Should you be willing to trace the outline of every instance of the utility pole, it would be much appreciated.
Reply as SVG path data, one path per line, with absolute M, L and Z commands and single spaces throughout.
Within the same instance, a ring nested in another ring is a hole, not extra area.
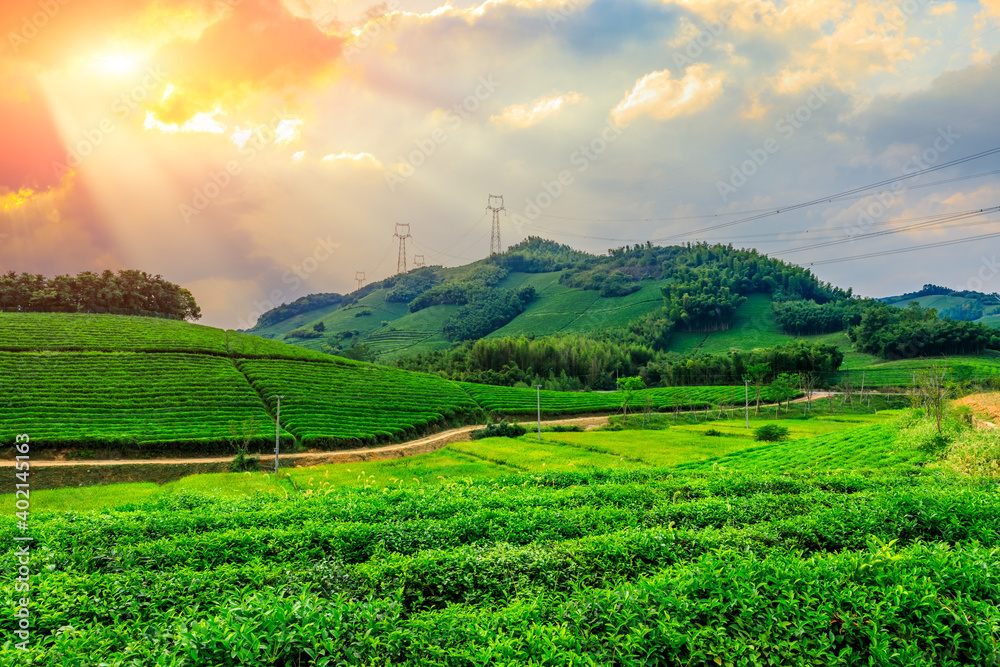
M 503 195 L 497 196 L 490 194 L 488 197 L 488 204 L 486 208 L 488 211 L 492 211 L 493 215 L 490 254 L 491 256 L 499 254 L 502 252 L 500 236 L 500 220 L 499 213 L 506 210 L 503 203 Z
M 365 272 L 357 271 L 355 279 L 357 283 L 357 290 L 360 290 L 364 285 L 366 277 Z
M 538 442 L 541 442 L 540 419 L 540 389 L 543 385 L 534 385 L 536 389 L 537 397 L 537 416 Z
M 415 255 L 413 260 L 415 269 L 421 267 L 425 265 L 424 255 Z
M 405 239 L 412 238 L 410 232 L 410 225 L 397 223 L 395 229 L 394 237 L 399 239 L 399 249 L 397 269 L 398 274 L 407 273 L 406 252 Z
M 745 381 L 745 400 L 746 422 L 746 428 L 749 429 L 749 407 L 748 390 L 748 386 L 749 380 L 745 378 L 744 383 Z
M 279 468 L 279 453 L 280 415 L 280 401 L 282 397 L 281 395 L 277 395 L 276 420 L 275 445 L 275 475 L 277 476 Z

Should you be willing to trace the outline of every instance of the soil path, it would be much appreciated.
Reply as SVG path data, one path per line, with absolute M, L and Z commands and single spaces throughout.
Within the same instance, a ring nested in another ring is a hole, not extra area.
M 435 451 L 450 443 L 470 440 L 471 431 L 483 425 L 461 427 L 441 432 L 422 438 L 402 443 L 380 447 L 345 450 L 283 454 L 279 457 L 283 464 L 288 461 L 294 462 L 291 467 L 355 462 L 406 457 Z M 144 465 L 181 465 L 197 463 L 224 463 L 232 460 L 232 456 L 222 457 L 87 460 L 30 460 L 31 467 L 97 466 Z M 563 424 L 584 426 L 588 430 L 606 424 L 609 416 L 605 415 L 542 421 L 543 425 Z M 274 467 L 274 455 L 261 455 L 260 460 L 262 468 Z M 0 468 L 13 467 L 15 460 L 0 461 Z M 536 424 L 532 421 L 523 424 Z

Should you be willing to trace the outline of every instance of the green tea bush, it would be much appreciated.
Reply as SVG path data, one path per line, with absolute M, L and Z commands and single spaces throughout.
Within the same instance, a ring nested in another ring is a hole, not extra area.
M 502 421 L 495 424 L 488 424 L 484 429 L 476 429 L 471 432 L 471 438 L 475 440 L 491 437 L 502 437 L 515 438 L 524 435 L 528 431 L 525 427 L 519 424 Z
M 754 430 L 754 439 L 763 442 L 779 442 L 789 437 L 789 428 L 773 424 L 766 424 Z

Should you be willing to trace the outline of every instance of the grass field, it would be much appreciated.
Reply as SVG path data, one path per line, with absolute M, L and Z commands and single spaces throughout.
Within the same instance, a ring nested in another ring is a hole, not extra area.
M 859 426 L 860 417 L 829 433 L 833 420 L 811 420 L 793 441 L 763 444 L 738 436 L 706 436 L 702 425 L 647 432 L 544 433 L 540 446 L 530 436 L 463 443 L 414 459 L 293 470 L 287 480 L 261 474 L 198 476 L 155 489 L 145 485 L 52 491 L 32 495 L 31 640 L 27 654 L 3 643 L 0 660 L 12 666 L 293 664 L 402 665 L 538 664 L 843 665 L 987 665 L 996 659 L 1000 574 L 993 542 L 1000 531 L 1000 490 L 996 485 L 921 472 L 928 455 L 900 440 L 894 421 Z M 0 617 L 0 627 L 12 638 L 17 621 L 9 604 Z M 20 534 L 12 517 L 1 518 L 0 540 Z M 0 559 L 7 571 L 18 566 L 10 549 Z

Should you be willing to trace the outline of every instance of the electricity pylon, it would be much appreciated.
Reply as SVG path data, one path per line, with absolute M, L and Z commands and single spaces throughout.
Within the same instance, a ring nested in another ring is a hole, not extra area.
M 409 224 L 404 224 L 396 223 L 394 237 L 399 238 L 399 251 L 397 269 L 397 273 L 407 273 L 406 252 L 405 240 L 411 237 Z
M 355 279 L 357 282 L 357 289 L 360 290 L 364 285 L 365 279 L 366 277 L 364 272 L 357 271 Z
M 424 255 L 415 255 L 413 261 L 415 269 L 421 267 L 425 265 Z
M 499 215 L 501 211 L 505 211 L 502 195 L 497 196 L 489 194 L 487 210 L 492 211 L 493 215 L 490 254 L 491 256 L 502 253 L 500 235 L 500 219 Z

